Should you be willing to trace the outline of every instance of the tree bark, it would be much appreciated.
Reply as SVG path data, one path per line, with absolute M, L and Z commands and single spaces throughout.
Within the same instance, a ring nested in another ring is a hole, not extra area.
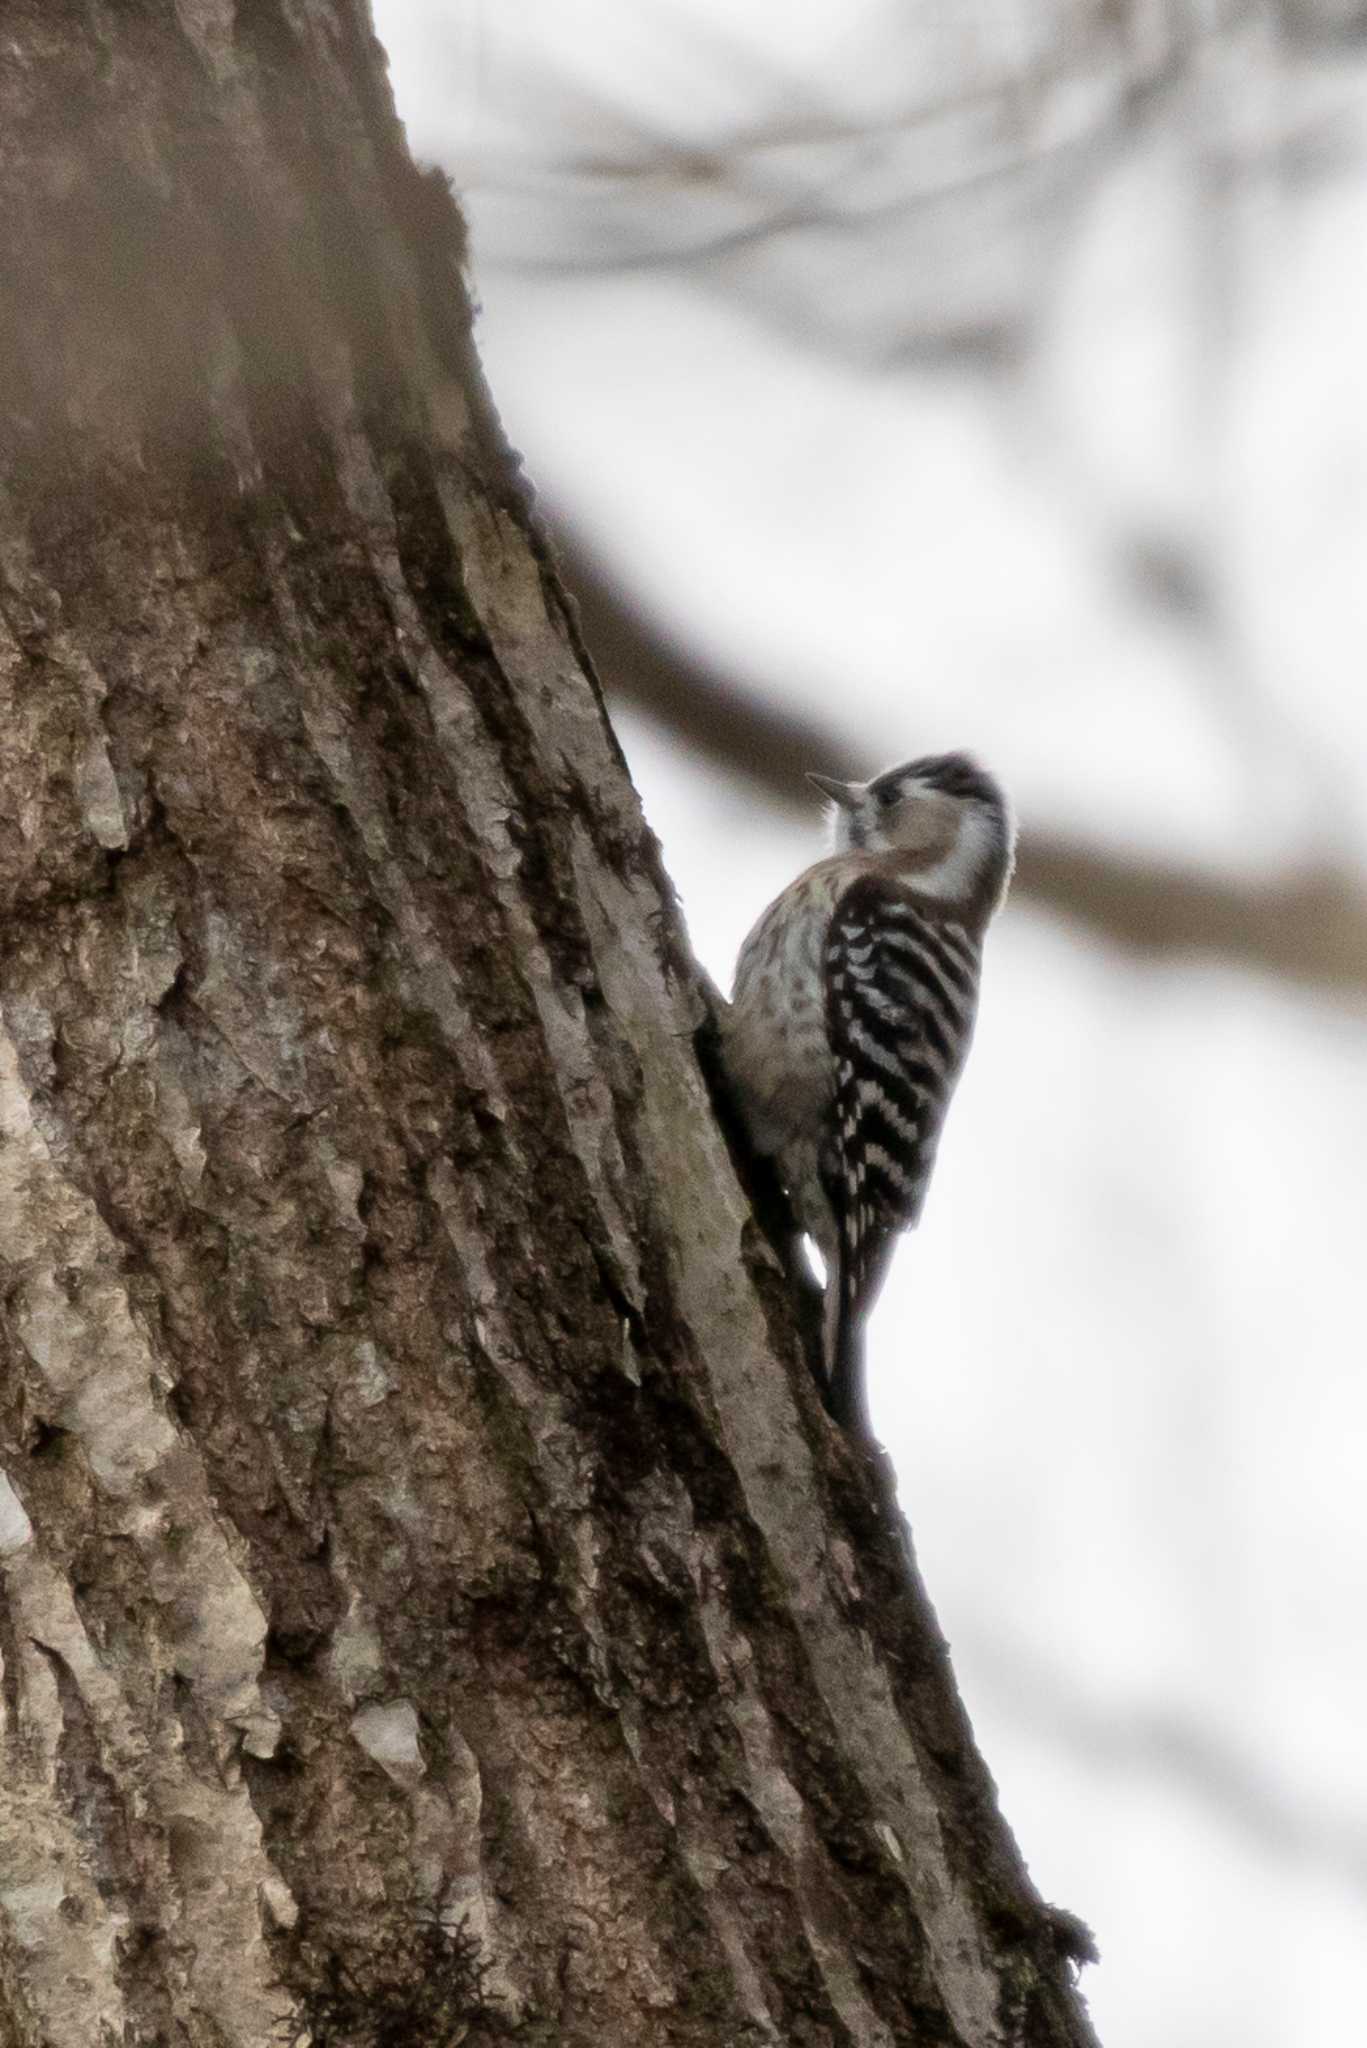
M 1085 2044 L 1070 1960 L 1086 1936 L 1031 1891 L 972 1743 L 883 1473 L 827 1426 L 807 1379 L 791 1292 L 737 1181 L 698 1059 L 708 998 L 471 350 L 459 218 L 442 181 L 408 161 L 363 0 L 15 0 L 0 53 L 0 673 L 5 701 L 0 763 L 0 1556 L 0 2042 L 4 2048 L 531 2043 Z

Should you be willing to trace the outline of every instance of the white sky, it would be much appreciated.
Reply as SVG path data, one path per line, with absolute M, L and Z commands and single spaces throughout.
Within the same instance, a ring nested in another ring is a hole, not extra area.
M 547 247 L 584 226 L 543 168 L 560 151 L 622 155 L 625 113 L 693 139 L 771 114 L 886 120 L 914 102 L 924 67 L 1020 71 L 1032 36 L 1089 8 L 758 7 L 737 23 L 723 6 L 524 0 L 515 9 L 374 0 L 413 145 L 471 180 L 483 358 L 507 426 L 545 496 L 692 643 L 845 730 L 872 769 L 933 746 L 971 743 L 998 769 L 1031 819 L 1255 874 L 1319 854 L 1362 859 L 1367 848 L 1367 458 L 1364 156 L 1317 175 L 1311 143 L 1367 132 L 1365 74 L 1247 48 L 1213 59 L 1182 117 L 1143 147 L 1105 162 L 1051 247 L 1022 365 L 1010 375 L 887 368 L 692 271 L 577 278 L 500 270 L 497 253 Z M 1367 1189 L 1367 1014 L 1209 965 L 1136 966 L 1017 904 L 992 937 L 980 1035 L 951 1117 L 924 1226 L 902 1249 L 873 1333 L 872 1387 L 922 1561 L 988 1761 L 1041 1890 L 1095 1926 L 1104 1961 L 1084 1982 L 1105 2048 L 1336 2048 L 1360 2038 L 1367 1870 L 1366 1394 L 1360 1277 Z M 633 721 L 622 735 L 704 962 L 723 984 L 748 923 L 819 846 L 794 829 Z M 1198 541 L 1217 593 L 1214 639 L 1142 604 L 1117 567 L 1132 536 Z M 562 126 L 541 85 L 562 66 L 588 97 Z M 902 271 L 895 251 L 869 304 L 885 319 Z M 700 31 L 746 38 L 723 62 Z M 527 191 L 493 189 L 514 163 Z

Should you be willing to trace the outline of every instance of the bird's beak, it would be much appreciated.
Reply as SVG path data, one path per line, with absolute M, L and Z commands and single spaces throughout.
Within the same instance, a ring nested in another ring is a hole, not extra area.
M 825 796 L 843 809 L 854 809 L 863 793 L 863 786 L 856 783 L 849 783 L 815 772 L 808 772 L 806 779 Z

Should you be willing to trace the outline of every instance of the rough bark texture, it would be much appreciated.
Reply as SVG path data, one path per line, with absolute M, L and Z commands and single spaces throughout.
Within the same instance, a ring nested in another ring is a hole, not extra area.
M 473 366 L 450 197 L 407 160 L 361 0 L 10 0 L 0 61 L 0 1000 L 0 1554 L 0 2045 L 17 2048 L 481 2043 L 1086 2043 L 1061 1920 L 1041 1910 L 1000 1820 L 877 1472 L 827 1426 L 807 1383 L 786 1287 L 735 1178 L 694 1050 L 707 1010 L 658 861 Z

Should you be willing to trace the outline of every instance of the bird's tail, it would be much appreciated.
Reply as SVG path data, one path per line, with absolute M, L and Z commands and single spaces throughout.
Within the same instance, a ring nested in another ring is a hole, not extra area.
M 825 1404 L 833 1419 L 852 1435 L 867 1440 L 872 1436 L 866 1401 L 864 1362 L 863 1305 L 857 1296 L 849 1261 L 841 1252 L 828 1272 L 823 1319 L 823 1346 L 826 1375 Z

